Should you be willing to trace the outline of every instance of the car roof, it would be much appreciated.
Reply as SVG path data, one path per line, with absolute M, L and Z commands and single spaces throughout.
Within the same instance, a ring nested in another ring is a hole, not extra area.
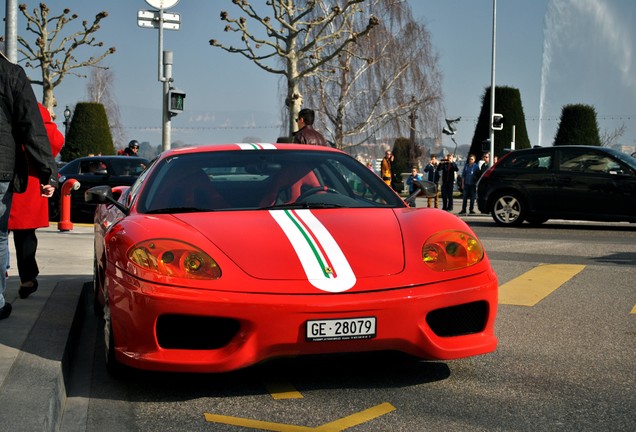
M 198 153 L 220 151 L 260 150 L 300 150 L 305 151 L 309 150 L 316 151 L 322 151 L 341 152 L 341 151 L 331 147 L 314 145 L 283 143 L 229 143 L 227 144 L 213 144 L 198 146 L 182 147 L 165 151 L 161 156 L 164 157 L 187 153 Z
M 566 149 L 570 148 L 589 149 L 594 149 L 607 152 L 613 152 L 613 150 L 606 147 L 586 145 L 559 145 L 557 146 L 535 146 L 531 148 L 519 149 L 513 150 L 509 153 L 525 152 L 529 152 L 546 150 L 555 149 Z
M 125 157 L 132 160 L 147 161 L 148 160 L 142 157 L 133 156 L 111 155 L 100 155 L 96 156 L 88 156 L 80 157 L 72 160 L 88 161 L 93 160 L 104 160 L 119 159 L 123 157 Z M 67 162 L 71 162 L 73 161 L 69 161 Z

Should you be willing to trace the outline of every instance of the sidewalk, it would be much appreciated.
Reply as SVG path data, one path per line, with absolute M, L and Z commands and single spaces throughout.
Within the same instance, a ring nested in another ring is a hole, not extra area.
M 37 257 L 40 270 L 38 291 L 25 300 L 18 297 L 18 281 L 12 235 L 10 236 L 11 266 L 5 298 L 14 307 L 11 316 L 0 323 L 0 429 L 18 432 L 25 431 L 58 431 L 66 399 L 66 388 L 68 373 L 72 365 L 72 349 L 82 324 L 84 308 L 78 308 L 84 285 L 92 281 L 93 249 L 93 226 L 75 224 L 72 231 L 63 232 L 57 231 L 57 224 L 52 223 L 50 227 L 37 230 L 39 243 Z

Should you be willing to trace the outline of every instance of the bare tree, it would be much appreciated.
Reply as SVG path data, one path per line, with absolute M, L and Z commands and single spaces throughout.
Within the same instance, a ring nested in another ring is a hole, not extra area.
M 368 37 L 358 43 L 348 45 L 325 67 L 301 83 L 301 89 L 309 104 L 322 112 L 318 125 L 327 131 L 327 135 L 340 148 L 352 147 L 368 141 L 377 134 L 387 137 L 409 136 L 414 133 L 414 128 L 435 134 L 439 116 L 442 111 L 441 75 L 438 70 L 438 59 L 433 49 L 428 29 L 414 21 L 409 5 L 399 0 L 381 0 L 366 4 L 363 13 L 353 17 L 339 17 L 331 26 L 355 27 L 370 16 L 383 16 L 383 21 Z
M 355 28 L 331 25 L 338 19 L 344 20 L 360 12 L 364 0 L 344 0 L 329 2 L 333 5 L 327 8 L 325 0 L 270 0 L 257 11 L 248 0 L 232 0 L 234 4 L 246 15 L 234 19 L 225 11 L 221 12 L 220 19 L 228 23 L 225 28 L 226 32 L 238 33 L 241 38 L 242 47 L 227 46 L 215 39 L 210 40 L 209 44 L 231 53 L 242 55 L 267 72 L 281 75 L 286 81 L 286 97 L 285 101 L 289 114 L 288 121 L 290 135 L 296 128 L 295 120 L 304 100 L 299 87 L 302 80 L 314 74 L 335 58 L 349 45 L 366 36 L 379 22 L 377 18 L 371 16 L 365 24 Z M 272 15 L 261 14 L 259 10 L 268 8 Z M 248 27 L 253 23 L 260 27 L 255 30 Z
M 109 13 L 102 11 L 96 15 L 93 23 L 89 25 L 86 20 L 82 21 L 82 28 L 65 36 L 62 32 L 65 26 L 78 18 L 77 14 L 72 14 L 68 8 L 64 9 L 62 13 L 57 15 L 50 15 L 50 10 L 45 3 L 41 3 L 29 13 L 25 4 L 19 5 L 19 9 L 27 20 L 27 30 L 37 36 L 34 45 L 18 35 L 18 42 L 22 47 L 18 51 L 25 57 L 19 61 L 27 60 L 24 66 L 41 70 L 41 80 L 32 79 L 31 83 L 43 85 L 43 97 L 42 104 L 52 113 L 57 104 L 53 90 L 62 82 L 64 77 L 69 74 L 81 77 L 87 77 L 78 72 L 78 69 L 89 66 L 96 67 L 108 55 L 116 51 L 114 47 L 109 48 L 96 57 L 90 57 L 86 60 L 80 61 L 75 57 L 77 49 L 82 46 L 103 47 L 103 43 L 95 40 L 94 33 L 99 30 L 101 20 L 107 17 Z
M 123 148 L 125 144 L 126 138 L 121 121 L 121 117 L 118 104 L 115 96 L 113 92 L 114 74 L 111 69 L 93 68 L 87 84 L 87 98 L 89 102 L 94 102 L 102 104 L 105 108 L 113 140 L 116 148 Z
M 617 142 L 624 134 L 626 129 L 625 124 L 621 124 L 619 128 L 610 131 L 606 129 L 601 132 L 600 141 L 601 139 L 601 146 L 606 147 L 610 147 L 614 146 Z

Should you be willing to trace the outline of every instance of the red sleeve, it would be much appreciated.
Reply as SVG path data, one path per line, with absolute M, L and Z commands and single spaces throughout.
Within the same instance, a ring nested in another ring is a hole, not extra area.
M 56 125 L 52 120 L 49 111 L 42 105 L 38 103 L 41 115 L 44 122 L 45 127 L 49 140 L 51 147 L 51 151 L 54 157 L 58 155 L 62 148 L 64 144 L 64 138 L 63 134 L 59 131 Z

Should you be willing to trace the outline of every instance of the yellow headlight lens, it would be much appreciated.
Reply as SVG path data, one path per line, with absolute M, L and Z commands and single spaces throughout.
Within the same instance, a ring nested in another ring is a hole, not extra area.
M 163 276 L 179 277 L 193 279 L 202 279 L 207 280 L 220 278 L 221 274 L 220 268 L 214 259 L 199 249 L 187 243 L 176 240 L 166 239 L 155 239 L 138 243 L 128 250 L 128 259 L 137 266 L 145 270 L 153 272 Z
M 425 243 L 422 250 L 422 258 L 425 264 L 435 271 L 444 271 L 455 270 L 468 267 L 478 263 L 483 259 L 484 255 L 483 247 L 478 239 L 472 235 L 461 231 L 448 230 L 439 232 L 431 236 Z

